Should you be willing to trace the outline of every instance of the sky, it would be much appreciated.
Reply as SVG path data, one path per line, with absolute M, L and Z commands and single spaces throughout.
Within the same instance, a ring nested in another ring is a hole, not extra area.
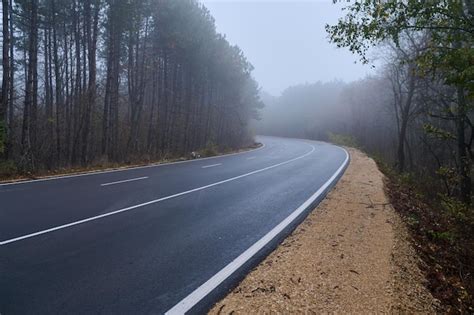
M 346 49 L 337 49 L 334 44 L 329 43 L 324 27 L 326 23 L 335 24 L 342 14 L 340 5 L 334 5 L 332 0 L 278 0 L 201 0 L 215 18 L 218 32 L 226 35 L 229 42 L 238 45 L 255 68 L 253 75 L 264 91 L 277 96 L 287 87 L 298 84 L 322 81 L 342 80 L 348 82 L 362 78 L 373 71 L 370 66 L 354 62 L 359 60 Z

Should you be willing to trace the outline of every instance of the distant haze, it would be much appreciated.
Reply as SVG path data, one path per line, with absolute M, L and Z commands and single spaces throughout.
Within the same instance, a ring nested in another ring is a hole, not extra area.
M 331 0 L 323 1 L 269 1 L 262 0 L 258 1 L 204 0 L 204 4 L 215 18 L 218 32 L 225 34 L 230 42 L 237 45 L 242 49 L 249 60 L 255 66 L 254 76 L 265 91 L 277 96 L 289 86 L 309 82 L 340 80 L 351 81 L 361 78 L 372 72 L 370 66 L 354 63 L 358 58 L 346 50 L 335 48 L 334 44 L 329 43 L 324 27 L 326 23 L 334 24 L 343 13 L 340 5 L 334 5 Z

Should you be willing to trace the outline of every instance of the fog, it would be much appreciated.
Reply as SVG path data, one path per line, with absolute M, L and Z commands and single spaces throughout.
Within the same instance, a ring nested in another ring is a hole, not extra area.
M 215 18 L 218 32 L 223 33 L 232 44 L 237 44 L 244 52 L 246 56 L 255 68 L 253 74 L 264 91 L 276 96 L 289 86 L 309 82 L 341 80 L 348 82 L 364 77 L 373 72 L 372 67 L 356 63 L 357 57 L 346 50 L 337 48 L 329 42 L 324 27 L 326 23 L 335 24 L 338 18 L 342 16 L 341 6 L 333 4 L 331 0 L 295 1 L 248 1 L 208 0 L 203 2 Z
M 328 35 L 325 29 L 325 24 L 334 25 L 345 13 L 342 9 L 347 3 L 334 4 L 331 0 L 293 1 L 250 1 L 208 0 L 203 2 L 215 19 L 217 31 L 225 35 L 227 40 L 232 44 L 238 45 L 255 68 L 252 74 L 260 86 L 260 95 L 265 106 L 260 112 L 260 119 L 252 123 L 255 134 L 333 141 L 333 135 L 349 135 L 364 143 L 367 147 L 376 147 L 378 151 L 383 150 L 388 158 L 394 155 L 393 149 L 396 138 L 395 120 L 387 120 L 386 115 L 391 112 L 390 101 L 386 101 L 387 84 L 376 58 L 372 58 L 367 66 L 361 63 L 358 56 L 329 42 Z M 374 57 L 376 51 L 371 51 L 369 56 Z M 377 142 L 377 146 L 373 146 L 373 141 Z
M 455 168 L 449 149 L 454 143 L 439 143 L 439 139 L 425 132 L 428 125 L 434 131 L 441 129 L 449 133 L 454 132 L 454 124 L 432 120 L 432 112 L 445 111 L 442 104 L 449 101 L 453 88 L 443 85 L 442 72 L 430 78 L 416 74 L 417 65 L 416 60 L 424 44 L 424 37 L 421 32 L 407 32 L 402 36 L 399 47 L 388 40 L 380 43 L 367 54 L 370 63 L 366 66 L 359 61 L 360 55 L 354 55 L 346 48 L 338 48 L 330 42 L 324 25 L 334 25 L 348 12 L 341 9 L 354 3 L 342 1 L 336 5 L 331 1 L 246 1 L 208 0 L 203 2 L 214 17 L 218 33 L 225 34 L 228 41 L 239 46 L 256 69 L 251 73 L 260 86 L 260 95 L 265 106 L 260 112 L 260 119 L 253 123 L 254 132 L 258 134 L 311 139 L 358 145 L 392 165 L 396 165 L 399 171 L 406 170 L 432 175 L 441 163 L 450 168 Z M 440 96 L 444 101 L 438 102 Z
M 412 238 L 429 250 L 422 255 L 431 265 L 427 279 L 436 299 L 447 303 L 446 312 L 472 313 L 474 306 L 474 65 L 474 1 L 408 1 L 334 0 L 124 0 L 104 1 L 4 0 L 1 5 L 0 136 L 0 180 L 27 179 L 79 171 L 98 170 L 215 156 L 260 147 L 258 135 L 264 135 L 330 142 L 337 145 L 358 148 L 377 160 L 395 189 L 393 206 L 399 205 L 409 228 L 422 234 Z M 289 145 L 277 151 L 263 151 L 255 162 L 235 161 L 242 169 L 220 163 L 210 170 L 229 175 L 228 171 L 245 173 L 255 165 L 263 171 L 284 164 L 284 168 L 274 169 L 281 174 L 302 174 L 296 164 L 315 163 L 314 167 L 324 169 L 332 155 L 323 145 L 302 156 Z M 185 176 L 211 178 L 197 166 Z M 288 161 L 269 167 L 262 166 L 278 159 Z M 270 190 L 273 184 L 284 190 L 280 183 L 267 182 Z M 292 187 L 284 195 L 300 190 Z M 359 59 L 371 62 L 365 66 Z M 310 181 L 298 181 L 309 186 Z

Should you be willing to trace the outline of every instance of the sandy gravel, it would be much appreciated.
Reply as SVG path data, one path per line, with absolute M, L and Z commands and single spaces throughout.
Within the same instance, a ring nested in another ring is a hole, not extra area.
M 423 285 L 424 279 L 418 267 L 420 262 L 410 244 L 406 230 L 389 203 L 384 191 L 383 176 L 377 168 L 375 162 L 359 151 L 350 148 L 351 163 L 345 174 L 330 194 L 284 242 L 245 278 L 243 282 L 211 310 L 211 314 L 259 314 L 317 313 L 436 313 L 436 302 Z

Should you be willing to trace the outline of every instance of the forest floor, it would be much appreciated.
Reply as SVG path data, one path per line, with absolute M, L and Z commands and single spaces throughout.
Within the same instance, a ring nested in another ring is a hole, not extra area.
M 439 301 L 433 298 L 425 286 L 427 282 L 420 269 L 423 263 L 416 253 L 405 225 L 390 203 L 385 193 L 384 176 L 377 167 L 376 163 L 358 150 L 350 149 L 351 163 L 341 179 L 327 197 L 283 243 L 254 269 L 230 294 L 211 309 L 210 314 L 293 313 L 435 313 L 439 310 Z
M 0 168 L 0 184 L 4 183 L 19 182 L 27 180 L 44 179 L 44 178 L 64 176 L 79 175 L 107 171 L 139 167 L 146 166 L 150 166 L 183 161 L 192 160 L 192 157 L 181 157 L 179 158 L 165 158 L 158 160 L 146 160 L 138 162 L 120 163 L 100 162 L 100 161 L 93 163 L 89 166 L 85 167 L 73 167 L 59 168 L 51 170 L 41 170 L 29 173 L 20 172 L 15 169 L 3 172 Z M 236 150 L 229 150 L 212 152 L 202 156 L 202 158 L 213 157 L 244 152 L 260 148 L 263 144 L 259 143 L 255 143 L 255 144 Z

